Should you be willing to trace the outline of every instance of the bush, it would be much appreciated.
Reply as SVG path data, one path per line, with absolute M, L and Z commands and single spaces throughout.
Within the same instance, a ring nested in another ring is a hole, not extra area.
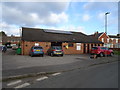
M 114 51 L 114 54 L 119 55 L 120 55 L 120 51 Z

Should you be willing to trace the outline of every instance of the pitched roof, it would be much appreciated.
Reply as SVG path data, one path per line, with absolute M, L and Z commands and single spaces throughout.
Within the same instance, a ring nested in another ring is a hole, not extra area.
M 104 32 L 100 33 L 96 33 L 88 36 L 93 36 L 98 39 L 103 33 Z
M 114 35 L 107 35 L 111 38 L 120 38 L 120 36 Z
M 63 33 L 58 33 L 58 31 L 53 33 L 54 32 L 45 32 L 45 29 L 41 29 L 31 28 L 22 27 L 22 40 L 27 41 L 34 41 L 49 42 L 71 42 L 86 43 L 102 43 L 102 42 L 97 40 L 97 39 L 90 36 L 88 36 L 80 32 L 71 32 L 71 34 L 67 33 L 64 33 L 64 30 Z
M 19 40 L 20 42 L 21 38 L 22 37 L 11 36 L 7 36 L 7 40 L 17 40 L 18 41 Z

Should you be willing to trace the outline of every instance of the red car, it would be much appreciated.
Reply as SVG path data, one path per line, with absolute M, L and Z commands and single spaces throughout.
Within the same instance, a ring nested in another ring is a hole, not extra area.
M 91 51 L 90 52 L 92 55 L 95 54 L 98 56 L 102 57 L 105 56 L 109 56 L 107 55 L 113 56 L 114 55 L 113 50 L 110 49 L 106 47 L 95 46 L 97 47 L 92 47 Z

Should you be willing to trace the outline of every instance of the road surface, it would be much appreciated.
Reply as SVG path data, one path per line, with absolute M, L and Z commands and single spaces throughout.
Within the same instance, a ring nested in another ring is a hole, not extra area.
M 113 63 L 100 65 L 93 66 L 88 68 L 83 69 L 79 69 L 72 71 L 67 72 L 59 74 L 59 75 L 45 79 L 46 80 L 39 81 L 33 84 L 28 86 L 27 88 L 118 88 L 118 63 L 116 62 Z

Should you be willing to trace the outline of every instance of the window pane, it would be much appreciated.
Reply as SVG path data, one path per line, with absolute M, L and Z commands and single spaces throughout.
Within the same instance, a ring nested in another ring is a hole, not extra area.
M 70 47 L 73 47 L 73 43 L 68 43 L 69 48 Z
M 34 47 L 34 49 L 42 49 L 42 47 Z
M 97 50 L 99 48 L 95 47 L 92 47 L 92 50 Z

